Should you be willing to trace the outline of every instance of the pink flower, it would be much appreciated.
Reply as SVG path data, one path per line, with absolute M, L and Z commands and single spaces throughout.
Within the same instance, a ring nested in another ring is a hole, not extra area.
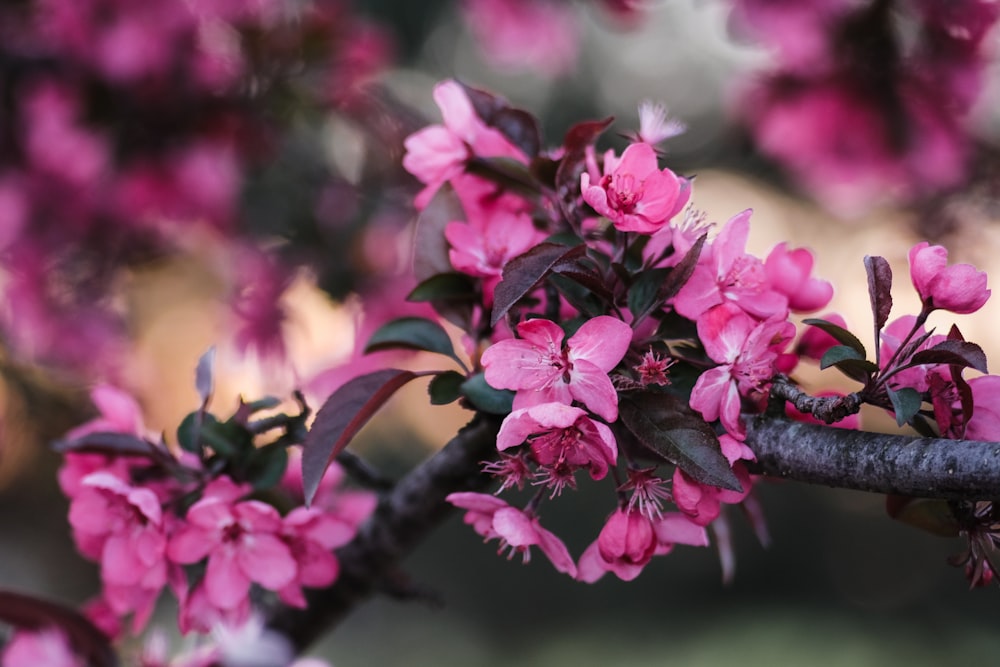
M 659 170 L 655 150 L 647 143 L 637 143 L 629 146 L 623 153 L 620 159 L 616 159 L 612 151 L 606 153 L 604 163 L 604 174 L 596 184 L 591 185 L 592 175 L 585 171 L 581 177 L 581 189 L 584 201 L 592 207 L 598 214 L 608 218 L 618 230 L 650 234 L 662 228 L 670 219 L 684 208 L 690 195 L 690 182 L 677 176 L 667 168 Z
M 709 422 L 720 419 L 729 434 L 742 439 L 746 432 L 740 418 L 741 396 L 748 396 L 751 392 L 763 390 L 775 373 L 774 363 L 778 358 L 778 350 L 791 336 L 795 325 L 781 320 L 758 322 L 732 304 L 724 304 L 711 309 L 697 323 L 698 334 L 709 357 L 721 365 L 707 370 L 700 375 L 690 395 L 690 405 Z
M 187 524 L 179 528 L 170 539 L 167 548 L 167 555 L 172 561 L 182 564 L 190 564 L 209 557 L 204 579 L 205 591 L 208 601 L 216 607 L 225 610 L 235 608 L 246 600 L 251 582 L 255 582 L 268 589 L 278 591 L 293 581 L 297 575 L 297 564 L 288 547 L 281 539 L 282 519 L 272 506 L 254 500 L 232 503 L 217 497 L 208 496 L 200 500 L 189 509 L 186 516 Z
M 607 521 L 598 538 L 584 552 L 579 559 L 577 580 L 589 583 L 599 580 L 606 572 L 612 572 L 622 580 L 629 581 L 637 577 L 645 566 L 654 555 L 664 555 L 670 552 L 675 544 L 684 544 L 694 546 L 707 546 L 708 542 L 706 530 L 680 513 L 670 513 L 653 520 L 637 511 L 618 509 Z
M 356 526 L 330 512 L 326 512 L 314 507 L 296 507 L 284 518 L 281 535 L 297 564 L 296 577 L 279 591 L 279 597 L 290 606 L 305 608 L 306 602 L 301 587 L 321 588 L 328 586 L 335 581 L 339 573 L 339 564 L 332 551 L 350 541 L 357 532 Z
M 813 255 L 809 250 L 802 248 L 788 250 L 786 243 L 782 242 L 775 246 L 765 261 L 764 268 L 771 287 L 787 297 L 789 309 L 799 312 L 809 312 L 817 310 L 827 305 L 833 296 L 833 286 L 827 281 L 810 277 L 813 266 Z
M 556 323 L 543 319 L 533 319 L 521 323 L 516 327 L 521 338 L 501 341 L 488 348 L 482 356 L 486 382 L 494 388 L 515 389 L 514 410 L 550 402 L 569 404 L 576 400 L 584 404 L 587 408 L 610 422 L 618 418 L 617 393 L 608 374 L 623 358 L 631 341 L 631 328 L 622 321 L 609 316 L 599 316 L 589 320 L 563 345 L 564 332 Z
M 55 628 L 44 628 L 34 631 L 16 631 L 4 648 L 0 662 L 5 667 L 84 667 L 84 660 L 73 651 L 67 638 L 63 632 Z
M 983 306 L 991 294 L 991 290 L 987 289 L 987 274 L 968 264 L 958 264 L 947 266 L 948 250 L 941 246 L 930 246 L 928 242 L 921 242 L 911 248 L 908 255 L 911 279 L 915 288 L 923 301 L 925 310 L 941 309 L 960 314 L 968 314 L 976 311 Z
M 743 501 L 750 492 L 753 484 L 741 460 L 756 460 L 752 450 L 740 441 L 724 433 L 720 438 L 720 447 L 742 487 L 743 491 L 733 491 L 701 483 L 693 479 L 679 468 L 675 469 L 673 480 L 673 494 L 675 505 L 698 526 L 706 526 L 720 516 L 721 504 L 735 504 Z
M 604 424 L 590 419 L 584 410 L 559 403 L 544 403 L 537 406 L 516 410 L 506 417 L 497 435 L 497 447 L 501 451 L 527 442 L 537 463 L 550 470 L 553 481 L 572 479 L 573 472 L 581 467 L 588 467 L 592 478 L 596 480 L 604 478 L 617 459 L 617 445 L 611 430 Z
M 457 270 L 472 276 L 486 279 L 484 290 L 487 300 L 487 306 L 492 303 L 493 290 L 499 281 L 504 266 L 513 258 L 529 250 L 545 238 L 545 234 L 535 228 L 530 216 L 523 212 L 514 212 L 498 206 L 481 211 L 481 215 L 470 214 L 468 222 L 454 221 L 445 226 L 445 235 L 450 245 L 449 258 L 453 267 Z
M 73 498 L 70 508 L 69 520 L 81 552 L 101 562 L 101 577 L 105 587 L 105 598 L 113 611 L 120 615 L 135 612 L 133 625 L 137 630 L 143 627 L 151 614 L 156 598 L 167 581 L 167 564 L 164 556 L 167 544 L 159 500 L 153 492 L 144 488 L 131 486 L 109 472 L 96 472 L 83 479 L 81 491 Z
M 463 521 L 473 526 L 474 530 L 488 540 L 496 538 L 500 540 L 500 552 L 509 547 L 511 558 L 515 552 L 520 552 L 525 563 L 530 559 L 529 547 L 537 545 L 558 571 L 568 574 L 572 577 L 576 577 L 576 565 L 562 541 L 552 533 L 541 527 L 537 518 L 525 512 L 512 507 L 502 500 L 490 495 L 468 492 L 460 492 L 447 495 L 446 500 L 455 506 L 467 510 Z
M 442 113 L 444 124 L 429 126 L 409 136 L 404 143 L 406 154 L 403 158 L 403 167 L 428 186 L 416 197 L 415 206 L 423 210 L 441 185 L 464 172 L 466 160 L 473 155 L 486 157 L 501 156 L 526 161 L 523 153 L 509 142 L 500 132 L 488 126 L 478 117 L 472 104 L 461 85 L 453 80 L 448 80 L 435 85 L 433 96 Z
M 971 440 L 978 440 L 992 442 L 1000 441 L 1000 376 L 987 375 L 974 378 L 968 381 L 970 387 L 972 391 L 974 408 L 972 416 L 965 427 L 964 437 Z
M 641 512 L 618 509 L 607 520 L 597 539 L 598 551 L 601 558 L 616 575 L 623 580 L 628 581 L 635 578 L 652 557 L 656 549 L 656 537 L 651 520 Z
M 686 318 L 696 321 L 714 306 L 728 302 L 734 303 L 757 319 L 783 318 L 787 315 L 788 298 L 772 286 L 763 263 L 760 259 L 747 253 L 745 249 L 749 231 L 750 216 L 752 211 L 748 209 L 732 217 L 720 231 L 709 247 L 704 249 L 692 274 L 675 298 L 673 304 L 675 310 Z

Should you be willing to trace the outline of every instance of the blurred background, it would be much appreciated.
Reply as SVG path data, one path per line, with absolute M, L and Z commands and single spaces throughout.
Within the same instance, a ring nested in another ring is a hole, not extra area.
M 522 0 L 207 3 L 197 10 L 164 0 L 135 6 L 119 0 L 0 0 L 0 288 L 4 293 L 0 347 L 4 401 L 0 455 L 0 585 L 79 603 L 99 590 L 97 568 L 75 555 L 55 474 L 60 460 L 45 444 L 92 414 L 86 391 L 97 381 L 113 382 L 138 396 L 149 428 L 168 434 L 197 403 L 192 370 L 205 348 L 218 346 L 216 408 L 226 415 L 240 396 L 284 395 L 301 386 L 316 406 L 339 380 L 338 369 L 376 322 L 403 314 L 397 278 L 407 263 L 412 198 L 421 185 L 399 168 L 404 137 L 441 117 L 430 94 L 436 82 L 450 77 L 497 93 L 538 116 L 550 146 L 576 121 L 616 116 L 600 147 L 624 147 L 620 133 L 638 130 L 637 104 L 646 99 L 664 102 L 687 130 L 668 142 L 664 165 L 696 178 L 692 204 L 718 223 L 746 208 L 754 208 L 750 251 L 763 257 L 780 240 L 815 251 L 817 275 L 835 283 L 832 306 L 864 340 L 870 324 L 862 256 L 883 254 L 895 268 L 894 316 L 916 311 L 905 254 L 921 238 L 948 246 L 952 262 L 970 262 L 993 275 L 1000 267 L 1000 68 L 996 9 L 990 2 L 709 0 L 612 1 Z M 414 579 L 441 595 L 443 608 L 377 599 L 366 605 L 315 651 L 339 665 L 728 665 L 927 665 L 989 662 L 1000 650 L 1000 604 L 995 587 L 969 592 L 961 572 L 944 561 L 962 545 L 891 522 L 881 496 L 764 482 L 758 487 L 773 543 L 763 549 L 741 516 L 732 515 L 738 573 L 726 586 L 713 550 L 679 548 L 629 584 L 607 577 L 593 586 L 571 582 L 539 557 L 526 566 L 500 558 L 455 516 L 408 560 Z M 470 415 L 457 408 L 427 408 L 422 385 L 404 390 L 366 431 L 357 449 L 390 472 L 401 473 L 446 441 Z M 604 493 L 583 487 L 570 502 L 553 503 L 545 521 L 577 555 L 594 538 L 607 511 Z M 993 357 L 1000 307 L 993 303 L 957 324 Z M 852 389 L 831 371 L 803 375 L 817 386 Z M 890 428 L 883 415 L 865 414 L 867 428 Z M 929 324 L 947 329 L 951 321 L 938 312 Z M 163 623 L 172 626 L 174 609 L 164 604 Z

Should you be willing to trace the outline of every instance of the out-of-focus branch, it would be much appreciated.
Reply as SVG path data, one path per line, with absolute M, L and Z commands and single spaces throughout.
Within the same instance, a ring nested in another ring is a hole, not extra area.
M 499 418 L 480 414 L 454 437 L 444 448 L 407 475 L 382 500 L 373 518 L 363 526 L 355 540 L 337 552 L 342 572 L 335 584 L 327 589 L 311 591 L 307 594 L 308 607 L 304 609 L 279 608 L 273 612 L 268 623 L 270 627 L 283 633 L 300 651 L 338 624 L 360 603 L 377 591 L 399 589 L 399 562 L 446 517 L 453 507 L 444 500 L 448 494 L 458 491 L 482 490 L 491 479 L 482 473 L 480 463 L 495 456 Z
M 756 454 L 757 461 L 749 467 L 752 473 L 841 488 L 926 498 L 978 500 L 1000 498 L 1000 443 L 902 436 L 850 430 L 790 421 L 778 418 L 760 416 L 748 419 L 746 443 Z

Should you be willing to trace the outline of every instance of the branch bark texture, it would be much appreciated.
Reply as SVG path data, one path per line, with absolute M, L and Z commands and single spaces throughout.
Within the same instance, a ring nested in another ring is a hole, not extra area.
M 746 443 L 756 454 L 757 462 L 749 467 L 753 473 L 834 487 L 924 498 L 979 500 L 1000 498 L 1000 443 L 901 436 L 849 430 L 759 416 L 747 419 Z
M 329 589 L 307 591 L 307 609 L 278 608 L 272 613 L 267 625 L 288 637 L 299 652 L 337 625 L 359 604 L 379 590 L 401 589 L 399 563 L 438 525 L 448 516 L 453 508 L 444 498 L 452 492 L 483 490 L 491 479 L 482 473 L 480 463 L 495 456 L 499 418 L 480 414 L 454 437 L 444 448 L 404 477 L 381 501 L 374 517 L 364 525 L 355 539 L 337 552 L 341 571 L 336 583 Z

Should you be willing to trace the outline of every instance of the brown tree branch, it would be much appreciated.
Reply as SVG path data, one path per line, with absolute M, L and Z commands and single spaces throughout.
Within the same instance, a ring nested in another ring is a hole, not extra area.
M 381 501 L 374 517 L 364 525 L 355 539 L 337 552 L 341 570 L 336 583 L 328 589 L 307 591 L 308 608 L 304 609 L 280 608 L 274 610 L 267 623 L 270 627 L 283 633 L 299 652 L 334 627 L 358 605 L 379 590 L 399 589 L 399 563 L 453 510 L 444 497 L 455 491 L 483 490 L 491 479 L 481 472 L 480 462 L 496 457 L 496 437 L 500 421 L 497 417 L 480 414 L 458 433 L 444 448 L 408 474 Z
M 756 453 L 757 462 L 749 467 L 753 473 L 834 487 L 924 498 L 979 500 L 1000 498 L 1000 443 L 903 436 L 848 430 L 764 416 L 747 418 L 746 444 Z
M 757 461 L 749 467 L 752 473 L 827 486 L 916 497 L 974 500 L 1000 498 L 1000 443 L 910 437 L 840 429 L 762 415 L 748 418 L 746 444 L 756 453 Z M 399 592 L 400 563 L 453 509 L 443 498 L 454 491 L 485 489 L 490 478 L 482 473 L 480 463 L 494 457 L 499 418 L 480 414 L 442 449 L 404 478 L 382 500 L 374 518 L 364 526 L 354 541 L 337 552 L 342 571 L 336 583 L 328 589 L 309 591 L 307 609 L 276 608 L 267 624 L 289 638 L 299 652 L 341 622 L 356 606 L 378 591 Z

